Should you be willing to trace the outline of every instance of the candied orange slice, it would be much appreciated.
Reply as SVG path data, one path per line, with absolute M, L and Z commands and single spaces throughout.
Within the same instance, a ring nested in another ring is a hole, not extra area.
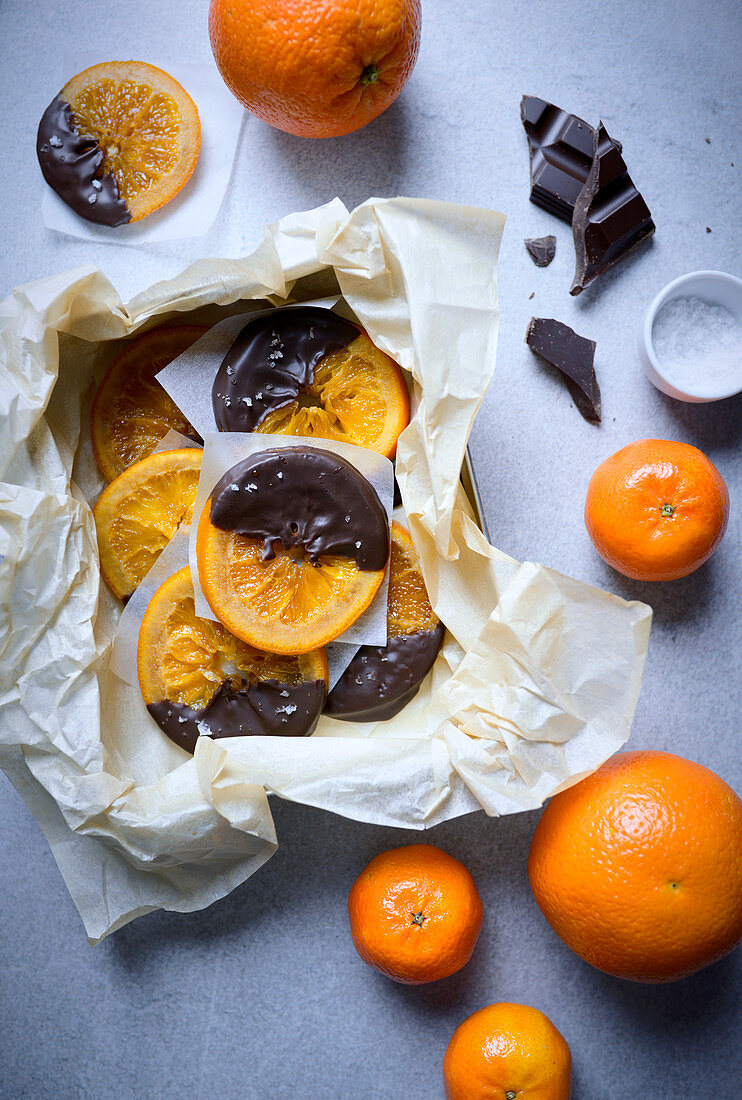
M 172 428 L 184 435 L 194 435 L 194 429 L 158 381 L 155 375 L 209 330 L 206 326 L 178 326 L 156 329 L 129 344 L 112 362 L 98 387 L 91 412 L 91 439 L 98 466 L 105 477 L 111 481 L 134 463 L 151 453 L 161 438 Z
M 419 565 L 419 561 L 410 533 L 395 521 L 391 529 L 391 549 L 387 625 L 388 638 L 434 630 L 440 620 L 432 609 L 423 577 Z
M 326 356 L 315 369 L 313 382 L 300 393 L 297 399 L 269 413 L 257 428 L 259 432 L 330 439 L 367 448 L 391 458 L 395 456 L 398 437 L 409 422 L 410 410 L 408 390 L 402 371 L 392 359 L 374 345 L 366 333 L 362 333 L 346 347 Z
M 140 628 L 137 656 L 137 672 L 145 704 L 153 710 L 164 701 L 176 712 L 175 721 L 168 723 L 163 715 L 153 714 L 172 739 L 193 751 L 191 728 L 179 729 L 179 725 L 191 727 L 193 717 L 188 711 L 203 712 L 226 684 L 231 693 L 246 692 L 252 685 L 269 683 L 290 688 L 303 683 L 321 681 L 315 704 L 304 716 L 308 733 L 313 728 L 321 709 L 327 684 L 327 660 L 323 649 L 296 656 L 281 656 L 256 649 L 236 638 L 220 623 L 198 617 L 195 612 L 193 586 L 187 566 L 174 574 L 158 588 L 145 611 Z M 276 733 L 282 733 L 280 710 L 288 710 L 290 718 L 292 707 L 290 702 L 273 715 Z M 227 710 L 232 732 L 237 732 L 236 715 Z
M 216 528 L 209 521 L 210 500 L 200 519 L 197 540 L 197 557 L 201 586 L 213 611 L 230 630 L 249 644 L 283 654 L 301 654 L 323 646 L 340 635 L 367 609 L 381 584 L 385 571 L 362 571 L 353 559 L 331 555 L 320 556 L 315 563 L 299 548 L 285 549 L 280 543 L 274 546 L 274 558 L 263 561 L 263 541 Z
M 195 168 L 200 148 L 200 123 L 197 109 L 192 99 L 175 79 L 159 68 L 140 61 L 111 61 L 92 66 L 70 79 L 59 94 L 70 105 L 74 122 L 81 136 L 94 139 L 103 151 L 102 172 L 112 174 L 133 221 L 137 221 L 158 209 L 173 198 L 189 180 Z
M 191 522 L 203 454 L 199 448 L 157 452 L 136 463 L 119 476 L 103 491 L 93 510 L 97 531 L 101 572 L 108 585 L 120 599 L 127 599 L 147 573 L 181 524 Z

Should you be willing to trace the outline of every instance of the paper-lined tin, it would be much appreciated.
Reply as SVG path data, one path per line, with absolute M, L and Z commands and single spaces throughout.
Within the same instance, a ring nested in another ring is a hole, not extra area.
M 101 273 L 87 267 L 19 289 L 4 304 L 1 343 L 5 416 L 0 421 L 0 595 L 6 643 L 0 655 L 0 760 L 41 823 L 92 941 L 155 907 L 189 911 L 211 903 L 249 876 L 274 852 L 276 841 L 266 791 L 365 821 L 420 828 L 477 808 L 496 814 L 530 808 L 600 764 L 627 739 L 647 649 L 650 611 L 532 563 L 518 563 L 488 544 L 459 480 L 472 422 L 493 372 L 497 329 L 496 263 L 503 218 L 491 212 L 421 200 L 370 200 L 349 215 L 340 202 L 287 218 L 271 228 L 258 252 L 242 260 L 202 260 L 171 282 L 161 283 L 124 305 Z M 139 690 L 107 672 L 110 643 L 122 609 L 100 581 L 89 500 L 101 489 L 86 426 L 93 391 L 121 338 L 163 321 L 213 323 L 230 313 L 339 293 L 377 345 L 409 372 L 416 399 L 412 421 L 399 440 L 396 476 L 432 604 L 450 633 L 419 695 L 391 721 L 362 728 L 324 718 L 312 738 L 201 739 L 191 760 L 142 719 Z

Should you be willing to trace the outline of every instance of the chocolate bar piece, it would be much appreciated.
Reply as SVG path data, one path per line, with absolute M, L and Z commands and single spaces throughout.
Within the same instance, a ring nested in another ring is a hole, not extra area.
M 595 341 L 581 337 L 565 324 L 554 319 L 530 318 L 525 340 L 533 351 L 559 370 L 576 406 L 583 417 L 591 423 L 601 423 L 601 395 L 594 368 Z
M 572 221 L 576 260 L 575 277 L 569 293 L 576 296 L 613 265 L 626 257 L 655 232 L 655 226 L 646 203 L 629 176 L 619 143 L 611 139 L 601 121 L 595 137 L 593 161 L 586 182 L 576 201 Z
M 570 223 L 575 202 L 587 179 L 593 159 L 594 147 L 594 130 L 587 122 L 537 97 L 526 95 L 521 99 L 521 117 L 529 142 L 531 180 L 530 201 Z
M 548 266 L 554 258 L 556 249 L 556 237 L 552 235 L 548 235 L 541 238 L 529 239 L 525 239 L 524 243 L 529 254 L 536 265 L 540 267 Z

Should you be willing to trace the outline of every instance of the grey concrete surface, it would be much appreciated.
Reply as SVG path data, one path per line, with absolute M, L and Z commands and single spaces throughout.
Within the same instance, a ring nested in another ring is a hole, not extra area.
M 49 234 L 39 220 L 41 182 L 33 154 L 36 121 L 61 82 L 63 57 L 79 47 L 112 56 L 207 58 L 206 0 L 122 0 L 114 7 L 86 0 L 34 4 L 4 0 L 0 9 L 3 152 L 0 181 L 3 239 L 1 294 L 19 283 L 90 261 L 102 267 L 125 297 L 202 256 L 238 256 L 258 243 L 264 223 L 339 195 L 350 207 L 372 194 L 434 197 L 493 207 L 508 214 L 500 271 L 502 318 L 497 374 L 474 429 L 472 449 L 493 539 L 502 549 L 653 604 L 655 616 L 649 659 L 630 746 L 669 749 L 708 765 L 742 792 L 739 735 L 742 607 L 740 559 L 742 397 L 707 406 L 685 406 L 659 395 L 642 376 L 635 350 L 638 322 L 651 297 L 669 278 L 698 267 L 742 272 L 739 207 L 742 158 L 739 104 L 742 10 L 735 1 L 542 0 L 456 4 L 425 0 L 423 46 L 415 73 L 398 103 L 369 127 L 350 138 L 309 144 L 247 119 L 228 195 L 213 230 L 204 238 L 139 249 L 92 246 Z M 545 1010 L 570 1042 L 574 1060 L 574 1100 L 670 1100 L 680 1096 L 738 1097 L 741 1090 L 742 951 L 691 979 L 665 987 L 633 985 L 601 975 L 572 955 L 548 929 L 529 892 L 525 860 L 538 813 L 490 821 L 479 813 L 439 827 L 427 835 L 470 867 L 484 899 L 486 924 L 472 961 L 457 977 L 426 987 L 402 988 L 371 971 L 355 956 L 344 907 L 350 882 L 376 852 L 418 836 L 354 823 L 297 805 L 274 803 L 281 849 L 255 877 L 218 905 L 196 915 L 151 914 L 90 949 L 39 828 L 5 779 L 0 780 L 0 1095 L 9 1100 L 122 1100 L 219 1097 L 230 1100 L 431 1100 L 442 1096 L 440 1060 L 451 1033 L 466 1015 L 492 1000 L 519 1000 Z M 732 519 L 722 548 L 711 562 L 685 581 L 653 586 L 625 581 L 596 557 L 581 524 L 584 493 L 592 468 L 619 446 L 642 436 L 677 438 L 702 447 L 718 465 L 731 487 Z M 538 93 L 594 121 L 601 116 L 616 137 L 658 223 L 655 241 L 576 301 L 569 298 L 573 252 L 568 227 L 529 204 L 527 150 L 517 111 L 522 92 Z M 562 385 L 523 345 L 530 314 L 559 317 L 595 340 L 605 420 L 598 429 L 581 420 Z M 557 258 L 546 271 L 534 268 L 521 242 L 549 231 L 558 235 Z

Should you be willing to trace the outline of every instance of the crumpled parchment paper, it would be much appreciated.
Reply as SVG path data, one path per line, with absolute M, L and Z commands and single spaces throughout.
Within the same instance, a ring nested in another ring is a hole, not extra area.
M 492 212 L 423 200 L 369 200 L 350 214 L 338 199 L 316 210 L 289 216 L 267 230 L 262 247 L 244 260 L 200 260 L 173 281 L 157 284 L 124 305 L 102 273 L 88 266 L 20 287 L 0 307 L 0 763 L 41 823 L 92 943 L 153 908 L 194 911 L 225 895 L 268 860 L 277 843 L 266 791 L 365 821 L 420 828 L 481 807 L 493 815 L 530 808 L 599 765 L 627 739 L 646 657 L 651 611 L 645 605 L 622 600 L 532 563 L 519 563 L 491 547 L 475 523 L 458 477 L 471 424 L 493 372 L 497 331 L 496 262 L 504 218 Z M 95 388 L 121 337 L 189 312 L 188 320 L 212 323 L 251 307 L 336 293 L 338 289 L 376 343 L 413 375 L 416 411 L 398 446 L 397 477 L 432 602 L 451 633 L 417 697 L 393 721 L 364 727 L 323 718 L 312 739 L 250 738 L 201 741 L 192 759 L 170 742 L 148 716 L 137 688 L 110 673 L 106 666 L 121 607 L 100 582 L 94 526 L 88 503 L 103 486 L 91 453 L 87 420 Z

